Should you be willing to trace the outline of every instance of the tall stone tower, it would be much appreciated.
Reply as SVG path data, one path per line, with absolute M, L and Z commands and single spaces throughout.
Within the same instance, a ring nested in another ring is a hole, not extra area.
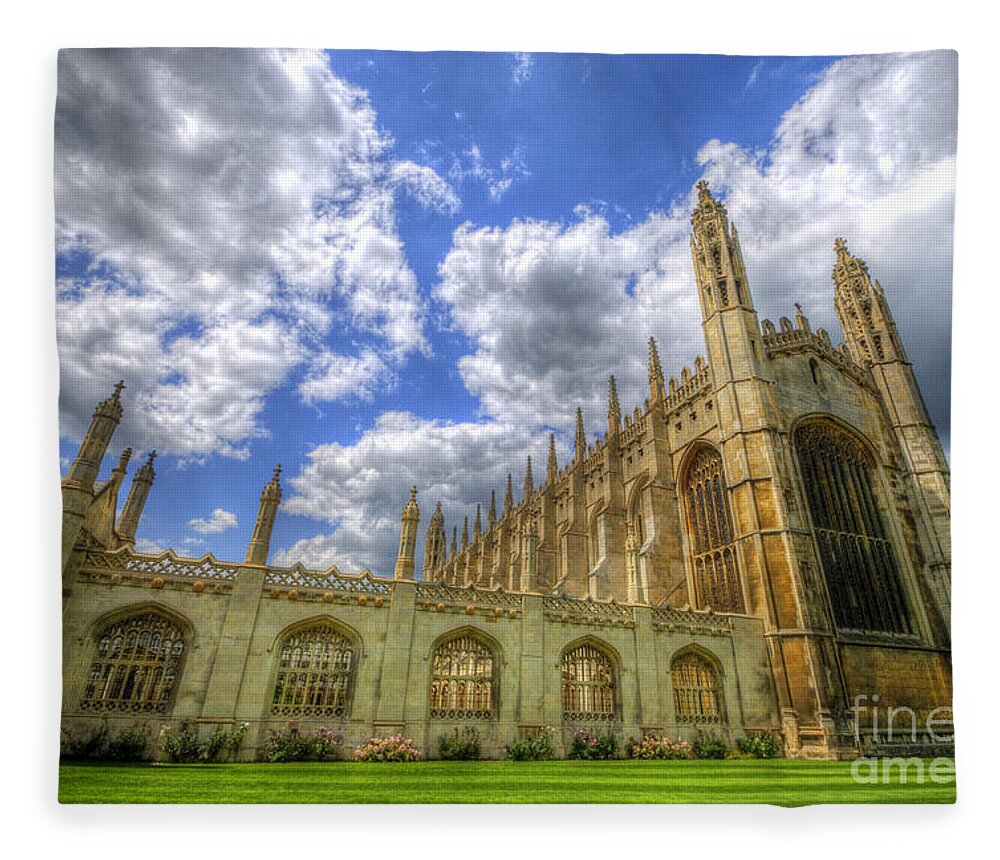
M 419 508 L 416 501 L 417 487 L 412 487 L 411 496 L 402 513 L 402 524 L 400 541 L 397 559 L 394 572 L 394 579 L 413 579 L 415 566 L 415 549 L 419 519 Z
M 153 462 L 156 456 L 156 451 L 152 450 L 148 456 L 146 463 L 140 468 L 133 479 L 123 511 L 118 523 L 118 533 L 123 543 L 134 547 L 137 528 L 155 476 Z
M 94 497 L 95 484 L 103 460 L 114 432 L 122 417 L 121 393 L 125 385 L 121 380 L 114 388 L 113 393 L 96 407 L 86 434 L 75 459 L 62 483 L 63 511 L 62 556 L 61 568 L 65 570 Z
M 902 456 L 904 478 L 909 484 L 929 537 L 930 556 L 927 560 L 927 575 L 944 623 L 948 623 L 950 611 L 950 470 L 937 434 L 929 415 L 881 285 L 872 279 L 864 262 L 851 254 L 844 239 L 835 240 L 836 261 L 832 273 L 835 289 L 835 307 L 848 349 L 856 362 L 870 371 L 872 381 L 879 393 Z
M 266 566 L 273 527 L 282 495 L 282 491 L 279 478 L 282 469 L 279 464 L 274 470 L 273 478 L 265 487 L 262 493 L 257 517 L 251 539 L 245 557 L 245 564 Z
M 446 561 L 446 540 L 444 519 L 440 501 L 438 501 L 434 512 L 431 517 L 426 537 L 422 579 L 432 582 Z

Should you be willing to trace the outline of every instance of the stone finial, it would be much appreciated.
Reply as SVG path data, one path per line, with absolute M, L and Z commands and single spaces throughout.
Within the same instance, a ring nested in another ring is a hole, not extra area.
M 609 400 L 608 413 L 609 433 L 614 433 L 620 428 L 621 422 L 621 410 L 615 377 L 612 375 L 609 379 Z
M 834 248 L 838 258 L 850 255 L 846 241 L 840 237 L 836 237 L 834 244 Z
M 653 398 L 657 397 L 664 381 L 664 377 L 659 355 L 656 340 L 651 335 L 648 342 L 649 350 L 648 371 L 650 392 Z
M 709 184 L 706 179 L 702 179 L 697 182 L 696 187 L 698 191 L 699 200 L 699 204 L 712 201 L 713 199 L 709 188 Z
M 550 433 L 547 466 L 546 472 L 547 476 L 547 485 L 551 488 L 557 480 L 558 472 L 558 465 L 555 445 L 554 434 Z
M 282 490 L 279 478 L 282 466 L 278 465 L 274 470 L 272 480 L 263 488 L 257 517 L 251 539 L 248 546 L 244 562 L 248 564 L 265 565 L 267 561 L 271 536 L 277 512 L 282 496 Z
M 794 307 L 796 308 L 796 327 L 800 330 L 807 332 L 811 331 L 809 322 L 807 317 L 805 316 L 799 303 L 795 303 Z

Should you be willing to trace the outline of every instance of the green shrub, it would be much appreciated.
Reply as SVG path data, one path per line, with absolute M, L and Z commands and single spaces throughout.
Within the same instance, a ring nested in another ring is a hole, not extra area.
M 555 747 L 553 730 L 549 727 L 544 727 L 538 734 L 533 737 L 519 739 L 506 746 L 504 752 L 506 759 L 517 761 L 528 761 L 551 760 L 555 755 Z
M 675 741 L 666 736 L 661 737 L 651 734 L 645 734 L 641 741 L 630 740 L 625 749 L 627 758 L 650 760 L 660 759 L 669 760 L 688 759 L 692 757 L 692 751 L 691 744 L 678 737 Z
M 85 737 L 76 737 L 70 729 L 63 729 L 61 737 L 61 757 L 67 760 L 101 760 L 104 756 L 108 740 L 107 726 L 103 725 L 101 727 L 91 730 Z
M 724 759 L 728 748 L 726 743 L 723 739 L 713 732 L 709 732 L 699 731 L 692 748 L 695 759 L 714 759 L 719 760 Z
M 162 739 L 162 750 L 170 761 L 176 763 L 191 763 L 201 761 L 203 749 L 197 738 L 197 733 L 191 729 L 187 722 L 182 722 L 180 726 L 176 732 L 170 731 L 165 732 Z
M 331 729 L 321 725 L 314 734 L 300 734 L 295 728 L 284 731 L 273 730 L 265 746 L 263 756 L 268 762 L 322 761 L 332 757 L 341 740 Z
M 742 738 L 737 741 L 739 751 L 749 757 L 766 759 L 780 757 L 782 752 L 782 746 L 772 732 L 764 732 Z
M 69 729 L 62 731 L 61 757 L 68 760 L 80 760 L 126 762 L 141 762 L 149 759 L 147 729 L 143 726 L 132 726 L 112 735 L 105 724 L 91 731 L 85 736 L 77 739 Z
M 610 734 L 603 737 L 592 736 L 586 729 L 580 729 L 574 732 L 571 746 L 567 754 L 567 758 L 585 760 L 605 760 L 614 758 L 617 752 L 618 746 L 617 738 Z
M 411 762 L 421 760 L 422 752 L 414 746 L 411 738 L 404 738 L 401 734 L 385 738 L 372 738 L 355 749 L 354 756 L 357 761 L 366 762 Z
M 478 731 L 473 727 L 466 727 L 460 735 L 457 727 L 451 736 L 443 736 L 438 739 L 439 757 L 444 760 L 478 760 L 481 755 L 481 746 Z
M 145 727 L 134 726 L 119 733 L 108 740 L 103 756 L 105 760 L 116 762 L 139 762 L 148 760 L 148 737 Z

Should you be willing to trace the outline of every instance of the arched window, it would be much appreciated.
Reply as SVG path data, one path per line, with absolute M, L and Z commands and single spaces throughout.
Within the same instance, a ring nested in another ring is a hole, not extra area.
M 811 421 L 796 429 L 794 438 L 816 540 L 837 626 L 842 629 L 909 634 L 913 632 L 896 560 L 875 495 L 875 465 L 869 454 L 852 436 L 826 421 Z
M 601 513 L 595 513 L 592 517 L 590 522 L 589 537 L 589 553 L 590 569 L 593 569 L 598 563 L 602 556 L 601 547 Z
M 709 661 L 698 653 L 689 652 L 676 657 L 671 666 L 672 685 L 674 692 L 675 714 L 678 722 L 693 723 L 723 723 L 723 712 L 717 672 Z
M 356 666 L 355 648 L 351 641 L 328 621 L 320 621 L 307 627 L 292 631 L 281 640 L 271 711 L 274 715 L 324 718 L 347 717 Z
M 171 709 L 186 649 L 184 635 L 178 626 L 158 613 L 149 611 L 108 624 L 99 633 L 80 706 L 82 710 L 166 713 Z
M 695 602 L 701 608 L 709 607 L 718 612 L 744 612 L 744 602 L 740 583 L 733 531 L 722 470 L 722 459 L 717 450 L 704 446 L 695 453 L 687 467 L 684 484 L 689 532 L 694 555 Z
M 492 719 L 496 713 L 495 676 L 496 660 L 492 651 L 487 645 L 473 635 L 460 635 L 444 642 L 435 650 L 432 660 L 432 671 L 430 701 L 430 714 L 431 718 L 454 719 Z
M 613 664 L 609 656 L 593 645 L 584 644 L 565 652 L 562 658 L 562 699 L 564 720 L 613 721 L 616 717 L 615 676 Z

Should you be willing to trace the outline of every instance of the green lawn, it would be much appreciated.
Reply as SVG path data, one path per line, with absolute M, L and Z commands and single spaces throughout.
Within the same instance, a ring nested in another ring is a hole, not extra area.
M 814 762 L 783 760 L 749 760 L 743 761 L 473 762 L 426 762 L 406 764 L 364 764 L 349 762 L 281 764 L 135 765 L 61 764 L 59 798 L 61 803 L 760 803 L 795 806 L 817 803 L 954 803 L 956 783 L 936 784 L 926 777 L 919 783 L 913 766 L 904 785 L 897 767 L 886 785 L 880 772 L 877 784 L 859 784 L 852 779 L 851 762 Z

